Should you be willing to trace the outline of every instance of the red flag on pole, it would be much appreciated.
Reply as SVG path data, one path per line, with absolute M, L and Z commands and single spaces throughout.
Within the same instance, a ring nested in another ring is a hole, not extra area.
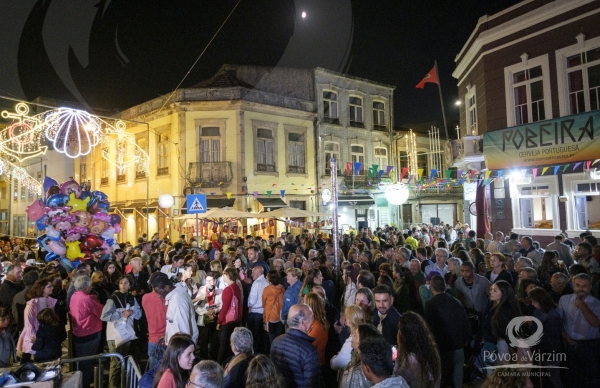
M 425 85 L 425 83 L 432 83 L 439 84 L 439 82 L 437 72 L 435 67 L 435 65 L 419 84 L 416 85 L 416 88 L 420 88 L 423 89 Z

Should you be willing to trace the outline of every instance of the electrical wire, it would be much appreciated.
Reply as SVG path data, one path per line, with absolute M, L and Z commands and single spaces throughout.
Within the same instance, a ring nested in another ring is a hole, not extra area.
M 162 107 L 154 114 L 157 114 L 161 112 L 179 88 L 201 58 L 220 31 L 241 2 L 241 0 L 238 1 L 224 21 L 203 50 L 187 72 L 177 86 L 165 101 Z

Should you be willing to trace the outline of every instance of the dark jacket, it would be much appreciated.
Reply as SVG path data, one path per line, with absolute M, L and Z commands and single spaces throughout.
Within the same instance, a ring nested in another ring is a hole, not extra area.
M 36 340 L 32 347 L 35 352 L 35 362 L 44 362 L 54 360 L 60 358 L 62 354 L 62 347 L 61 343 L 66 339 L 67 335 L 65 328 L 66 327 L 59 323 L 58 325 L 41 325 L 36 333 Z
M 320 364 L 317 350 L 312 344 L 314 339 L 298 329 L 289 329 L 286 333 L 276 338 L 271 345 L 271 357 L 277 369 L 285 381 L 288 388 L 310 388 L 319 386 Z
M 465 310 L 462 304 L 455 298 L 447 293 L 442 293 L 435 296 L 426 303 L 425 312 L 425 318 L 431 329 L 437 344 L 440 351 L 452 351 L 460 349 L 471 339 L 471 327 Z
M 396 309 L 393 305 L 388 311 L 386 316 L 381 323 L 382 325 L 382 334 L 385 339 L 393 346 L 397 346 L 397 339 L 398 325 L 401 315 Z M 380 320 L 379 313 L 375 313 L 372 320 L 374 326 L 378 327 Z
M 517 316 L 512 310 L 508 303 L 506 303 L 500 307 L 501 309 L 497 317 L 498 321 L 494 324 L 493 320 L 496 308 L 493 301 L 490 301 L 486 310 L 482 323 L 483 339 L 488 342 L 497 343 L 498 338 L 499 339 L 507 340 L 506 328 L 511 320 Z M 495 326 L 496 330 L 493 330 Z
M 8 280 L 4 280 L 0 287 L 0 302 L 3 307 L 12 308 L 13 299 L 15 295 L 24 289 L 24 287 L 21 282 L 18 284 Z
M 252 358 L 247 358 L 238 362 L 230 369 L 228 373 L 224 378 L 224 388 L 245 388 L 246 384 L 246 372 L 249 364 Z M 232 360 L 229 362 L 233 362 L 233 358 Z
M 514 284 L 513 278 L 509 271 L 505 270 L 502 270 L 494 282 L 491 281 L 491 271 L 488 271 L 485 276 L 492 284 L 500 280 L 502 280 L 507 281 L 510 285 L 514 286 L 515 282 Z

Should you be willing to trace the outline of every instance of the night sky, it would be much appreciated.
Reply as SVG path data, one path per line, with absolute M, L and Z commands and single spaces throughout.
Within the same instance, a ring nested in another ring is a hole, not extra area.
M 455 66 L 454 59 L 475 27 L 478 19 L 485 14 L 491 15 L 519 2 L 515 0 L 243 0 L 181 86 L 190 86 L 210 77 L 225 63 L 272 66 L 323 67 L 395 86 L 395 125 L 442 120 L 437 86 L 429 83 L 423 90 L 414 88 L 438 60 L 449 127 L 458 121 L 456 80 L 450 76 Z M 75 2 L 64 0 L 13 0 L 0 3 L 0 95 L 29 99 L 40 96 L 80 102 L 94 109 L 112 110 L 123 109 L 173 91 L 235 5 L 239 0 L 79 0 Z M 304 20 L 301 16 L 302 10 L 308 14 Z

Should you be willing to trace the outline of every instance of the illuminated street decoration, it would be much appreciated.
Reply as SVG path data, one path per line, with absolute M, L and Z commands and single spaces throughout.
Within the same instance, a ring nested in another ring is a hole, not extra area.
M 114 126 L 109 126 L 106 135 L 102 139 L 103 148 L 102 153 L 102 157 L 119 169 L 119 174 L 123 174 L 127 167 L 137 165 L 139 166 L 139 170 L 143 170 L 148 174 L 150 159 L 144 150 L 135 143 L 135 136 L 131 133 L 125 132 L 126 124 L 122 121 L 117 121 Z M 110 145 L 114 145 L 114 157 L 110 152 Z
M 12 124 L 0 132 L 0 152 L 19 160 L 21 162 L 32 157 L 38 157 L 46 153 L 48 147 L 41 145 L 43 134 L 44 121 L 38 116 L 28 116 L 29 112 L 29 107 L 23 103 L 18 103 L 15 108 L 15 113 L 2 110 L 1 117 L 14 120 Z
M 25 168 L 17 166 L 12 163 L 4 156 L 0 156 L 0 174 L 6 172 L 10 172 L 13 178 L 17 179 L 21 186 L 26 188 L 32 192 L 37 195 L 42 195 L 42 184 L 34 178 L 28 174 Z
M 386 200 L 393 205 L 400 205 L 404 203 L 408 200 L 409 195 L 409 191 L 407 187 L 402 183 L 398 182 L 387 186 L 385 190 L 385 196 Z
M 409 171 L 408 171 L 410 175 L 417 176 L 418 172 L 418 161 L 417 156 L 416 137 L 411 128 L 405 139 L 406 145 L 406 149 L 408 160 L 408 167 Z
M 49 112 L 45 116 L 45 134 L 48 139 L 53 142 L 55 150 L 62 153 L 71 158 L 88 155 L 99 142 L 102 134 L 102 122 L 96 117 L 84 111 L 67 108 L 60 108 Z

